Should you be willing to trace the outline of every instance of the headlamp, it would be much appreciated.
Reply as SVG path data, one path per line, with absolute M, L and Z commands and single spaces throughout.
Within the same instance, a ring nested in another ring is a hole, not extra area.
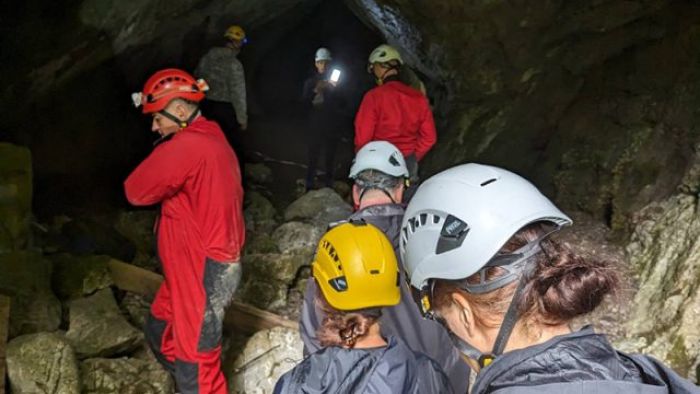
M 132 102 L 136 108 L 140 107 L 143 103 L 143 94 L 140 92 L 135 92 L 137 93 L 132 93 L 131 96 Z

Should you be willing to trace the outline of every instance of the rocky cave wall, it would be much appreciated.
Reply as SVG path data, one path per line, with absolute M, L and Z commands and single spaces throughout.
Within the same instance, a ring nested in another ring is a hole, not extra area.
M 345 2 L 366 25 L 381 32 L 426 80 L 439 129 L 439 142 L 422 165 L 424 176 L 459 162 L 476 161 L 503 166 L 529 177 L 568 211 L 583 211 L 608 224 L 616 233 L 615 241 L 623 245 L 638 288 L 625 329 L 634 340 L 621 343 L 626 349 L 652 352 L 696 380 L 700 358 L 698 343 L 700 263 L 697 241 L 699 137 L 700 69 L 700 6 L 690 1 L 651 0 L 527 1 L 463 1 L 349 0 Z M 89 0 L 75 0 L 54 4 L 26 1 L 7 11 L 11 17 L 2 27 L 2 49 L 14 60 L 0 63 L 0 69 L 8 82 L 1 90 L 0 103 L 9 115 L 0 120 L 0 138 L 31 147 L 34 167 L 11 165 L 2 180 L 7 187 L 0 188 L 0 206 L 13 227 L 11 248 L 26 248 L 29 219 L 26 176 L 78 179 L 72 186 L 87 188 L 116 162 L 134 164 L 144 155 L 145 137 L 119 131 L 144 128 L 143 121 L 129 107 L 127 98 L 116 111 L 132 115 L 114 117 L 114 101 L 90 92 L 105 91 L 125 97 L 156 67 L 186 63 L 202 49 L 187 43 L 212 43 L 232 18 L 244 23 L 257 41 L 255 48 L 242 58 L 251 71 L 320 1 L 196 1 L 192 0 L 124 2 Z M 73 119 L 80 110 L 89 114 Z
M 463 161 L 479 161 L 504 166 L 529 177 L 566 208 L 588 211 L 626 233 L 629 214 L 650 202 L 672 194 L 689 165 L 698 136 L 699 61 L 697 45 L 700 23 L 700 7 L 693 2 L 649 1 L 595 1 L 577 2 L 555 1 L 444 1 L 432 3 L 390 0 L 354 0 L 354 9 L 380 29 L 391 43 L 398 45 L 411 63 L 428 78 L 436 97 L 436 118 L 440 125 L 439 143 L 425 161 L 427 174 Z

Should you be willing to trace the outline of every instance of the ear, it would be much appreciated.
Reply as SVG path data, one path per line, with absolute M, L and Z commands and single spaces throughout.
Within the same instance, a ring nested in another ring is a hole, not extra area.
M 465 299 L 463 295 L 458 292 L 454 292 L 451 296 L 454 303 L 461 311 L 459 316 L 461 321 L 464 325 L 465 329 L 470 336 L 474 336 L 476 327 L 475 326 L 475 320 L 474 311 L 469 302 Z
M 179 119 L 184 120 L 188 118 L 189 116 L 187 107 L 181 103 L 177 102 L 175 109 L 175 113 L 178 118 Z
M 355 205 L 359 206 L 360 202 L 360 188 L 355 184 L 353 184 L 352 189 L 352 195 L 353 201 Z
M 401 203 L 403 200 L 403 196 L 405 191 L 405 187 L 404 183 L 401 183 L 395 190 L 393 194 L 394 199 L 397 203 Z

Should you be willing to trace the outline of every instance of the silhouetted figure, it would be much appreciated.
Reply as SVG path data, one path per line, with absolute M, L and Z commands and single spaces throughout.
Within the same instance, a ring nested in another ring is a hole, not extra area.
M 302 96 L 302 100 L 308 110 L 308 131 L 307 135 L 308 157 L 308 166 L 305 184 L 307 191 L 313 188 L 318 162 L 322 151 L 325 156 L 325 174 L 323 180 L 325 186 L 331 187 L 334 179 L 335 154 L 342 135 L 341 125 L 342 121 L 342 103 L 338 96 L 337 81 L 330 80 L 332 71 L 330 66 L 332 59 L 331 52 L 325 48 L 319 48 L 315 55 L 315 63 L 316 73 L 305 81 Z

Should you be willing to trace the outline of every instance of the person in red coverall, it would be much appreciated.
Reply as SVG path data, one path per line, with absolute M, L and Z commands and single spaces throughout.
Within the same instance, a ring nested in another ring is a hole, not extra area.
M 161 135 L 154 150 L 129 176 L 124 184 L 126 196 L 130 203 L 140 206 L 161 203 L 161 210 L 156 228 L 158 251 L 165 278 L 152 304 L 145 329 L 146 340 L 158 359 L 173 376 L 181 393 L 227 393 L 226 380 L 220 369 L 223 312 L 240 280 L 241 272 L 239 260 L 245 234 L 242 213 L 243 194 L 238 160 L 218 124 L 202 117 L 197 106 L 204 97 L 207 87 L 203 80 L 196 80 L 183 70 L 167 69 L 155 73 L 146 83 L 142 92 L 133 94 L 134 103 L 153 117 L 152 130 Z
M 413 186 L 406 191 L 404 201 L 410 198 L 418 184 L 418 162 L 423 158 L 436 142 L 436 130 L 432 113 L 427 99 L 422 92 L 407 85 L 400 80 L 400 71 L 403 61 L 398 51 L 393 47 L 383 44 L 372 51 L 369 58 L 368 71 L 374 75 L 378 86 L 372 89 L 365 94 L 355 118 L 355 134 L 354 143 L 356 152 L 369 142 L 379 140 L 388 141 L 397 147 L 404 155 Z

